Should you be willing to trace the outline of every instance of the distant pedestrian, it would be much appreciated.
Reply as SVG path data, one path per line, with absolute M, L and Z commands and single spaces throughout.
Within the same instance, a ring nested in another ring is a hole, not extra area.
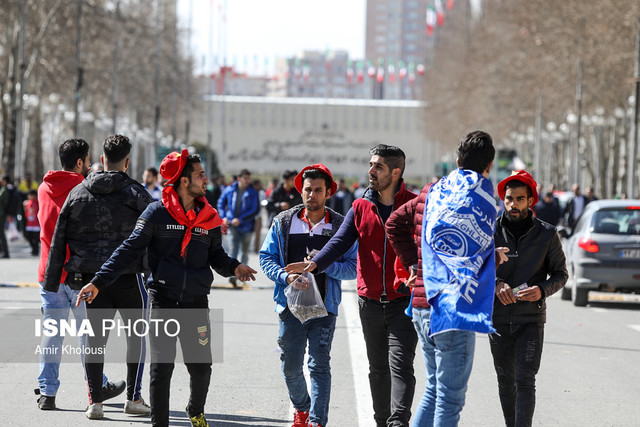
M 291 402 L 294 407 L 293 427 L 326 426 L 328 419 L 331 384 L 330 354 L 341 295 L 341 280 L 356 279 L 357 245 L 353 247 L 323 272 L 312 273 L 329 315 L 308 320 L 303 323 L 295 317 L 287 303 L 285 288 L 307 289 L 310 284 L 299 280 L 300 274 L 285 272 L 284 267 L 289 263 L 303 261 L 309 257 L 309 251 L 320 250 L 339 229 L 345 217 L 324 206 L 328 198 L 332 196 L 337 187 L 328 168 L 322 164 L 314 164 L 303 169 L 295 179 L 296 188 L 302 194 L 303 204 L 291 208 L 277 215 L 268 233 L 260 254 L 260 264 L 267 277 L 275 282 L 274 298 L 280 326 L 278 340 L 281 351 L 282 369 Z M 307 344 L 309 349 L 310 394 L 303 373 L 304 357 Z
M 37 218 L 39 207 L 37 196 L 37 190 L 30 190 L 28 193 L 27 200 L 24 201 L 25 223 L 25 231 L 26 237 L 31 247 L 31 256 L 39 256 L 40 230 L 40 226 Z
M 302 203 L 301 195 L 295 187 L 294 180 L 297 175 L 297 170 L 286 170 L 282 175 L 282 182 L 268 196 L 266 208 L 269 214 L 269 226 L 277 214 L 294 206 L 296 206 Z
M 517 256 L 515 261 L 502 264 L 498 267 L 496 274 L 493 322 L 496 332 L 488 336 L 498 381 L 499 395 L 506 427 L 528 427 L 532 425 L 535 406 L 535 378 L 540 366 L 543 345 L 544 327 L 546 320 L 546 299 L 561 289 L 566 283 L 568 276 L 565 258 L 559 236 L 555 227 L 534 217 L 530 209 L 537 202 L 536 183 L 530 174 L 522 169 L 498 183 L 498 193 L 505 205 L 505 211 L 498 221 L 495 234 L 495 245 L 509 248 L 509 253 Z
M 538 203 L 533 206 L 533 210 L 537 218 L 550 224 L 556 227 L 560 221 L 561 217 L 561 211 L 558 200 L 554 197 L 552 193 L 548 192 L 544 196 Z
M 569 228 L 573 228 L 584 209 L 589 202 L 598 199 L 594 196 L 592 187 L 586 187 L 589 191 L 588 195 L 584 195 L 581 193 L 579 184 L 573 184 L 572 189 L 574 195 L 565 208 L 564 215 L 566 224 Z
M 224 189 L 218 201 L 217 209 L 225 227 L 228 227 L 229 235 L 231 239 L 230 250 L 230 256 L 236 259 L 240 253 L 240 261 L 244 264 L 248 264 L 249 248 L 255 225 L 255 219 L 259 212 L 260 206 L 257 192 L 251 184 L 251 173 L 247 169 L 243 169 L 238 176 L 236 181 Z M 237 285 L 237 277 L 233 277 L 229 280 L 235 288 Z
M 154 167 L 149 167 L 144 171 L 143 176 L 143 186 L 149 193 L 152 197 L 154 201 L 158 201 L 162 199 L 162 188 L 158 181 L 158 170 Z
M 336 193 L 328 200 L 327 205 L 334 210 L 342 215 L 345 215 L 351 207 L 354 199 L 353 193 L 347 187 L 344 179 L 339 179 Z
M 10 257 L 8 244 L 5 230 L 8 216 L 9 206 L 12 196 L 11 190 L 7 185 L 5 179 L 0 179 L 0 249 L 2 252 L 2 258 L 8 258 Z

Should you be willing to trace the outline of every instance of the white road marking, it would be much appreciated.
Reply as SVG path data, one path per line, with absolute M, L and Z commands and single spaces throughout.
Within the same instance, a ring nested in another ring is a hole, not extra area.
M 357 295 L 355 292 L 343 293 L 342 306 L 345 318 L 348 336 L 350 354 L 354 384 L 359 427 L 368 427 L 372 425 L 373 421 L 373 414 L 371 394 L 368 379 L 369 371 L 369 367 L 365 344 L 358 312 L 358 306 Z M 343 288 L 355 289 L 355 281 L 343 281 Z
M 626 325 L 630 328 L 638 332 L 640 332 L 640 325 Z

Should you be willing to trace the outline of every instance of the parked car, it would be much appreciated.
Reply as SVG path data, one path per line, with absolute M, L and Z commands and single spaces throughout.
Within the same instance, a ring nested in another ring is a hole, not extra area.
M 562 299 L 571 299 L 576 306 L 585 306 L 588 302 L 588 291 L 631 292 L 640 293 L 640 200 L 598 200 L 589 203 L 583 211 L 570 235 L 564 230 L 558 230 L 565 239 L 563 244 L 567 261 L 569 279 L 561 294 Z

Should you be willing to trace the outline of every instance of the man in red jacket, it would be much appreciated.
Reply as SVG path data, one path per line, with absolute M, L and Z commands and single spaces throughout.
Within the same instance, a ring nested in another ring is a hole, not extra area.
M 58 149 L 62 171 L 48 171 L 38 189 L 38 200 L 39 204 L 38 219 L 41 227 L 40 236 L 41 248 L 38 275 L 44 320 L 51 319 L 58 321 L 68 318 L 70 308 L 79 325 L 86 316 L 86 308 L 84 302 L 77 308 L 75 304 L 80 288 L 75 289 L 65 283 L 66 273 L 63 269 L 58 292 L 45 291 L 42 286 L 51 243 L 59 213 L 70 191 L 86 177 L 91 165 L 89 153 L 89 145 L 83 139 L 71 139 L 62 143 Z M 55 397 L 60 384 L 58 377 L 62 351 L 63 336 L 57 335 L 52 337 L 45 336 L 40 346 L 47 349 L 47 355 L 42 356 L 38 379 L 39 387 L 35 392 L 40 395 L 37 401 L 39 408 L 43 410 L 55 410 Z M 108 382 L 106 376 L 103 376 L 103 392 L 109 399 L 123 392 L 125 386 L 124 380 L 117 383 Z M 81 337 L 79 341 L 80 346 L 84 345 L 85 338 Z M 69 254 L 67 249 L 67 259 Z
M 417 341 L 417 336 L 410 318 L 403 314 L 409 303 L 409 295 L 397 292 L 395 284 L 398 280 L 394 272 L 395 253 L 386 237 L 384 225 L 392 212 L 416 196 L 407 190 L 402 179 L 405 166 L 405 153 L 398 147 L 379 144 L 370 150 L 369 186 L 362 197 L 354 201 L 352 208 L 347 213 L 341 228 L 312 261 L 291 264 L 284 269 L 290 273 L 316 270 L 322 272 L 349 249 L 357 240 L 358 244 L 357 285 L 359 310 L 369 363 L 369 379 L 372 396 L 375 422 L 377 426 L 408 426 L 415 386 L 413 363 Z

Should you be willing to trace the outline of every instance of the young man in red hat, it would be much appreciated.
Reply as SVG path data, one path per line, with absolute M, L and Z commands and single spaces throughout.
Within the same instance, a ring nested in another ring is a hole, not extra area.
M 305 289 L 309 286 L 308 282 L 298 282 L 299 274 L 285 272 L 284 267 L 289 263 L 302 261 L 308 258 L 311 251 L 319 251 L 339 229 L 344 219 L 342 215 L 326 207 L 326 200 L 333 195 L 337 187 L 328 168 L 322 164 L 314 164 L 303 169 L 295 178 L 295 187 L 301 193 L 303 204 L 290 208 L 276 216 L 260 252 L 260 265 L 267 276 L 275 283 L 274 296 L 280 327 L 278 341 L 281 351 L 282 368 L 291 401 L 295 409 L 293 426 L 300 427 L 327 425 L 331 384 L 330 353 L 341 296 L 341 280 L 355 279 L 356 275 L 357 245 L 353 245 L 347 252 L 325 270 L 313 274 L 327 311 L 327 316 L 308 320 L 303 323 L 294 316 L 288 307 L 285 289 L 289 286 L 299 289 Z M 303 373 L 304 354 L 308 341 L 309 347 L 309 368 L 311 380 L 311 396 L 307 390 L 307 386 Z
M 82 289 L 78 297 L 78 302 L 85 298 L 90 305 L 99 292 L 116 280 L 120 273 L 147 253 L 151 274 L 147 281 L 151 306 L 150 320 L 155 323 L 176 320 L 180 326 L 177 335 L 149 332 L 151 344 L 150 395 L 152 426 L 169 426 L 169 401 L 170 383 L 176 352 L 176 338 L 179 338 L 186 366 L 190 376 L 190 398 L 186 410 L 193 426 L 202 427 L 209 426 L 203 413 L 210 381 L 212 361 L 208 304 L 208 296 L 213 278 L 211 267 L 219 274 L 228 277 L 234 275 L 243 281 L 254 280 L 256 271 L 226 254 L 222 246 L 221 219 L 205 198 L 207 180 L 199 155 L 190 155 L 186 149 L 182 153 L 172 152 L 161 162 L 160 173 L 168 181 L 163 189 L 162 201 L 152 203 L 140 216 L 133 232 L 105 263 L 89 284 Z
M 535 376 L 539 369 L 542 351 L 546 306 L 545 299 L 561 289 L 565 284 L 568 277 L 563 249 L 555 227 L 534 217 L 530 208 L 538 202 L 537 184 L 529 173 L 520 170 L 498 183 L 498 193 L 506 208 L 496 224 L 495 247 L 508 247 L 507 257 L 511 260 L 497 267 L 493 322 L 496 333 L 489 335 L 491 349 L 498 380 L 499 395 L 506 426 L 531 426 L 535 405 Z

